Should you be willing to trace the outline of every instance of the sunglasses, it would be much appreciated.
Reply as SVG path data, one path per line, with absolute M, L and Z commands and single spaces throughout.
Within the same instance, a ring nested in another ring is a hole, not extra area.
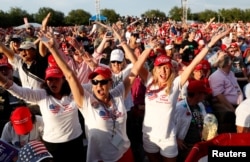
M 110 81 L 108 80 L 91 80 L 91 83 L 94 85 L 98 85 L 100 82 L 100 85 L 105 85 Z
M 119 61 L 111 61 L 111 63 L 112 63 L 115 64 L 113 63 L 121 64 L 123 62 Z

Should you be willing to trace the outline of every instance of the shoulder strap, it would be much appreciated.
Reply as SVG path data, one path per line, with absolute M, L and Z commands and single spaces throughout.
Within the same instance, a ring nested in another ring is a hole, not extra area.
M 27 75 L 32 78 L 35 79 L 35 80 L 40 82 L 44 82 L 44 80 L 40 78 L 28 71 L 28 69 L 26 68 L 24 63 L 23 62 L 22 68 L 26 74 Z

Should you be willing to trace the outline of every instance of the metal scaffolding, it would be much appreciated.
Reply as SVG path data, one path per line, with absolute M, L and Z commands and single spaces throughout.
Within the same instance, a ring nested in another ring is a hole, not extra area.
M 96 12 L 97 20 L 96 18 L 97 21 L 101 20 L 100 15 L 100 0 L 95 0 L 95 4 Z
M 182 13 L 183 21 L 186 22 L 187 22 L 187 8 L 188 10 L 187 5 L 187 0 L 181 0 L 182 8 Z

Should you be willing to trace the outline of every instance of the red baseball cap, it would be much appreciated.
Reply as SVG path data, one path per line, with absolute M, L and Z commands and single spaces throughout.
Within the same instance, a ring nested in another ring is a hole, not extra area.
M 230 47 L 237 48 L 238 46 L 239 45 L 235 42 L 232 42 L 230 45 Z
M 210 65 L 209 61 L 204 59 L 204 60 L 201 61 L 201 63 L 203 66 L 203 70 L 207 70 L 211 69 L 211 65 Z
M 213 91 L 209 88 L 207 88 L 204 82 L 205 81 L 197 80 L 193 80 L 188 83 L 187 91 L 190 92 L 196 93 L 201 92 L 203 92 L 209 94 Z
M 12 67 L 9 63 L 7 57 L 4 55 L 2 55 L 2 58 L 0 60 L 0 67 L 7 67 L 11 69 L 12 69 Z
M 24 135 L 28 133 L 32 130 L 33 126 L 32 119 L 32 115 L 28 107 L 22 106 L 20 107 L 18 107 L 12 112 L 11 117 L 10 119 L 12 124 L 15 131 L 18 135 Z
M 164 54 L 160 54 L 162 55 L 158 55 L 156 58 L 154 62 L 154 66 L 166 65 L 167 64 L 171 66 L 172 66 L 171 59 L 171 58 Z
M 111 79 L 112 77 L 112 73 L 110 69 L 106 67 L 101 66 L 97 66 L 99 67 L 95 68 L 95 70 L 89 74 L 88 78 L 91 79 L 92 79 L 96 76 L 98 75 L 102 75 L 105 79 Z
M 48 62 L 49 66 L 58 66 L 52 54 L 51 53 L 48 57 Z
M 200 63 L 197 65 L 196 66 L 194 69 L 196 71 L 204 70 L 203 69 L 203 64 Z
M 64 75 L 60 68 L 57 66 L 51 66 L 46 69 L 45 80 L 47 80 L 49 78 L 62 78 Z

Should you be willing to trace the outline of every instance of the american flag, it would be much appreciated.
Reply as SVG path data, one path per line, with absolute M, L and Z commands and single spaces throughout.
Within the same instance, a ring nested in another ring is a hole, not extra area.
M 56 114 L 57 113 L 60 111 L 60 106 L 51 104 L 50 106 L 49 104 L 49 108 L 51 112 Z
M 51 154 L 48 151 L 44 145 L 41 141 L 30 141 L 29 143 L 22 147 L 19 153 L 18 161 L 23 162 L 39 162 L 44 159 L 47 158 L 53 158 Z
M 146 94 L 149 100 L 153 100 L 153 99 L 157 98 L 157 94 L 155 93 L 149 92 L 151 93 L 148 93 Z
M 110 113 L 106 111 L 101 110 L 100 112 L 99 110 L 99 113 L 100 117 L 101 117 L 105 120 L 109 119 L 110 117 L 111 119 Z

